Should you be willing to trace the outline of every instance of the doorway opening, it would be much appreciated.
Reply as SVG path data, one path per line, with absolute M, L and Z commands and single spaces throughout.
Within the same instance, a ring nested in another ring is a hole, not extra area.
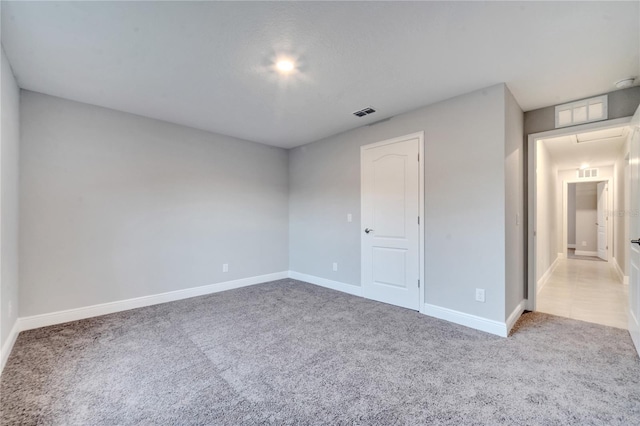
M 628 228 L 626 211 L 628 206 L 628 171 L 630 139 L 630 117 L 551 131 L 529 136 L 529 277 L 528 299 L 529 309 L 565 317 L 626 329 L 628 325 L 628 309 L 629 244 L 627 240 Z
M 608 262 L 613 248 L 612 228 L 615 218 L 610 218 L 613 207 L 613 197 L 609 197 L 609 188 L 613 188 L 612 178 L 600 181 L 582 180 L 565 180 L 563 187 L 563 234 L 562 239 L 565 243 L 563 257 L 570 259 Z

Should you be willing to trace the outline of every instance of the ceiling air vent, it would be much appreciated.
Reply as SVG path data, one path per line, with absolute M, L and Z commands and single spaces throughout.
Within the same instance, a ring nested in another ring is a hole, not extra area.
M 363 117 L 365 116 L 376 112 L 376 110 L 369 106 L 360 110 L 353 112 L 353 116 L 354 115 L 358 117 Z

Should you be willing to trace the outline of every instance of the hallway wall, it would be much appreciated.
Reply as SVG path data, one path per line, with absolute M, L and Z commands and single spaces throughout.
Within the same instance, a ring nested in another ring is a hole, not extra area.
M 571 247 L 575 248 L 576 242 L 576 184 L 573 183 L 568 185 L 567 210 L 567 247 Z
M 540 279 L 556 260 L 558 251 L 557 246 L 558 225 L 557 210 L 557 187 L 556 183 L 557 177 L 557 168 L 546 146 L 542 142 L 538 142 L 537 157 L 537 203 L 537 210 L 536 214 L 537 220 L 536 232 L 537 236 L 536 255 L 536 284 Z
M 614 174 L 615 178 L 614 185 L 614 198 L 613 227 L 614 238 L 613 251 L 613 256 L 624 277 L 629 275 L 627 261 L 627 252 L 629 248 L 627 241 L 628 232 L 627 215 L 626 213 L 629 194 L 628 193 L 629 189 L 626 184 L 627 162 L 627 155 L 629 151 L 629 143 L 627 141 L 620 151 L 614 167 Z

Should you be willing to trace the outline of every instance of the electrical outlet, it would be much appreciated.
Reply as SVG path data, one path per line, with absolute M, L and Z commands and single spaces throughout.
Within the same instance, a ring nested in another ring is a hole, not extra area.
M 228 263 L 227 265 L 226 263 L 222 265 L 222 272 L 228 272 L 229 270 Z
M 7 307 L 7 314 L 8 318 L 10 318 L 12 317 L 13 309 L 12 303 L 10 300 Z
M 333 265 L 333 271 L 338 271 L 338 263 L 334 262 Z
M 516 225 L 520 225 L 520 217 L 519 213 L 516 213 Z
M 485 302 L 485 291 L 484 289 L 476 288 L 476 301 L 481 302 Z
M 353 214 L 349 213 L 347 215 L 347 222 L 352 222 L 352 215 Z
M 581 245 L 584 247 L 588 246 L 587 245 L 587 242 L 586 241 L 582 241 Z

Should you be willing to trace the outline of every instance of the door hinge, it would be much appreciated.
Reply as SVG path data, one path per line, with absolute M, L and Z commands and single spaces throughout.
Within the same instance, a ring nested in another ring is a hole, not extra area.
M 420 155 L 418 152 L 417 159 L 418 157 L 418 163 L 420 160 Z
M 418 278 L 418 288 L 420 288 L 420 281 Z
M 418 216 L 417 220 L 418 218 L 418 224 L 420 224 L 420 217 Z

